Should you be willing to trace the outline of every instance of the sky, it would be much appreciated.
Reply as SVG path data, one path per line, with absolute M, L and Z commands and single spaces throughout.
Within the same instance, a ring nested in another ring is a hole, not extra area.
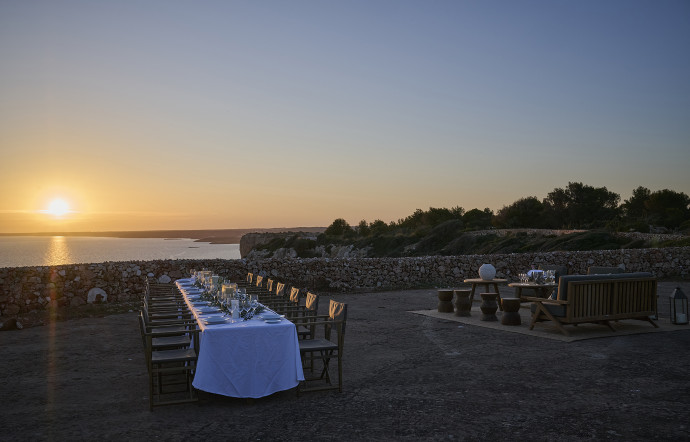
M 637 186 L 690 193 L 690 2 L 683 0 L 531 0 L 203 1 L 134 1 L 0 0 L 0 233 L 323 226 L 340 217 L 355 225 L 361 220 L 394 221 L 430 207 L 488 208 L 494 211 L 525 197 L 545 198 L 550 191 L 578 182 L 619 193 L 623 202 Z

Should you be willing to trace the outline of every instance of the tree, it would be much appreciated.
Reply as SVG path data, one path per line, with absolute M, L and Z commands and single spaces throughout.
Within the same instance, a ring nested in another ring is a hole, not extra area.
M 629 200 L 625 200 L 621 207 L 623 217 L 628 221 L 646 221 L 648 216 L 647 209 L 645 205 L 651 194 L 650 190 L 640 185 L 638 188 L 634 189 L 631 197 Z
M 371 232 L 370 228 L 366 221 L 364 219 L 359 222 L 357 229 L 357 233 L 361 236 L 368 236 Z
M 353 233 L 353 229 L 352 228 L 347 221 L 341 218 L 339 218 L 334 220 L 332 224 L 323 232 L 329 236 L 342 236 Z
M 582 228 L 603 227 L 610 221 L 616 218 L 618 211 L 618 204 L 620 196 L 604 187 L 597 188 L 579 183 L 570 182 L 565 189 L 554 189 L 544 201 L 545 213 L 549 224 L 555 228 Z
M 369 227 L 372 234 L 372 235 L 377 236 L 387 233 L 389 229 L 389 227 L 386 223 L 379 219 L 378 219 L 374 221 L 369 225 Z
M 645 207 L 649 215 L 650 222 L 655 225 L 659 225 L 673 229 L 677 228 L 682 224 L 690 219 L 690 197 L 684 193 L 680 192 L 676 192 L 668 189 L 652 192 L 645 202 Z
M 485 229 L 491 227 L 492 223 L 493 213 L 489 208 L 485 208 L 483 211 L 475 208 L 471 210 L 464 214 L 462 220 L 467 227 L 471 229 Z
M 535 197 L 522 198 L 516 201 L 509 206 L 505 206 L 499 210 L 494 218 L 493 222 L 496 227 L 505 228 L 535 228 L 541 226 L 544 208 L 544 204 Z
M 451 209 L 443 208 L 438 208 L 430 207 L 428 211 L 424 211 L 420 209 L 415 210 L 413 214 L 405 218 L 398 221 L 397 226 L 413 230 L 425 226 L 432 227 L 453 219 L 462 219 L 465 210 L 461 207 L 457 206 Z

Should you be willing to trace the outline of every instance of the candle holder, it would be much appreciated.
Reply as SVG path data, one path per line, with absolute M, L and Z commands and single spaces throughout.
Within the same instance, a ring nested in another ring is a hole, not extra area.
M 689 324 L 688 315 L 688 301 L 686 295 L 682 291 L 680 287 L 677 287 L 669 298 L 670 304 L 670 315 L 671 323 L 678 325 Z

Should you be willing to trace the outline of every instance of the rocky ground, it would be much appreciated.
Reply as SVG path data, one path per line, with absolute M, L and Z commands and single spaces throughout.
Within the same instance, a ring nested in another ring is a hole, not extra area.
M 188 404 L 148 410 L 147 377 L 135 313 L 49 322 L 44 326 L 0 333 L 2 368 L 0 387 L 0 440 L 300 440 L 538 440 L 549 441 L 608 440 L 687 440 L 689 436 L 690 392 L 687 373 L 690 362 L 690 326 L 678 326 L 679 331 L 604 338 L 567 343 L 429 318 L 408 312 L 436 307 L 436 290 L 413 290 L 333 296 L 349 304 L 344 369 L 344 392 L 311 393 L 298 396 L 290 390 L 251 402 L 202 393 L 199 405 Z M 690 283 L 661 282 L 660 314 L 667 314 L 669 296 L 677 284 L 690 295 Z

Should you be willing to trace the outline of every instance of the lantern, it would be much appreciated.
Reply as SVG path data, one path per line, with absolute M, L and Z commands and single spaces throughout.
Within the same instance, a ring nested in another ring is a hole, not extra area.
M 686 295 L 682 291 L 680 287 L 677 287 L 669 298 L 670 302 L 670 318 L 672 323 L 680 325 L 684 324 L 688 324 L 688 301 Z

